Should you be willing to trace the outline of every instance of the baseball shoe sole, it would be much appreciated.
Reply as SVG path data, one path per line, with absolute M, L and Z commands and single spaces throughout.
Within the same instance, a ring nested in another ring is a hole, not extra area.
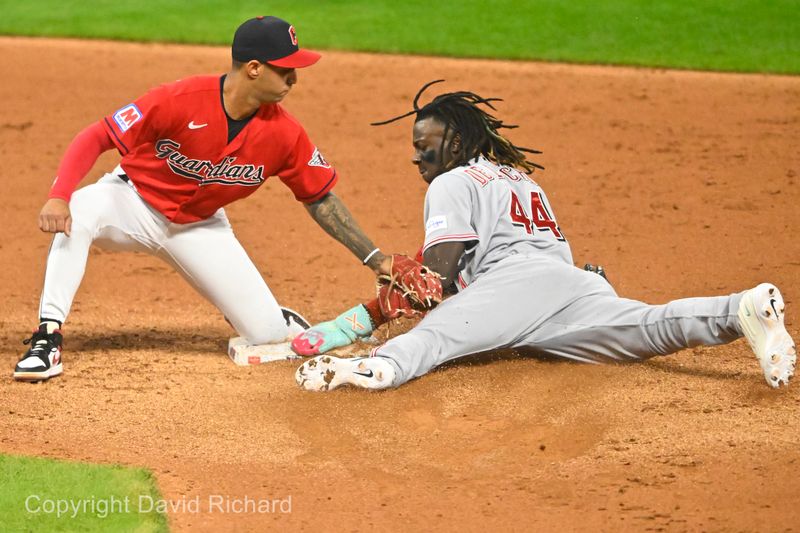
M 297 384 L 305 390 L 322 392 L 332 390 L 345 385 L 377 390 L 391 387 L 395 376 L 394 367 L 387 361 L 381 358 L 372 358 L 362 357 L 345 359 L 326 355 L 322 355 L 310 359 L 302 364 L 297 370 L 295 376 Z
M 15 370 L 13 377 L 15 381 L 30 382 L 36 382 L 45 381 L 53 377 L 60 375 L 63 371 L 63 365 L 61 363 L 51 366 L 50 368 L 39 371 L 33 371 Z
M 787 386 L 794 373 L 796 362 L 796 347 L 784 324 L 785 303 L 779 290 L 773 284 L 764 283 L 744 293 L 737 314 L 742 330 L 759 361 L 768 384 L 776 389 L 782 384 Z

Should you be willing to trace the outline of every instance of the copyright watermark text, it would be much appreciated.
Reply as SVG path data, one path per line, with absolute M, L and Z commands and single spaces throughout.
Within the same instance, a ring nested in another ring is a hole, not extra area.
M 31 514 L 43 514 L 54 515 L 58 518 L 74 518 L 80 515 L 93 515 L 102 519 L 114 514 L 145 513 L 185 513 L 189 514 L 208 513 L 253 514 L 288 514 L 292 512 L 292 495 L 283 498 L 257 498 L 249 496 L 234 496 L 213 494 L 203 498 L 199 496 L 182 498 L 172 500 L 155 498 L 150 495 L 126 496 L 122 497 L 112 496 L 101 498 L 92 497 L 79 499 L 61 498 L 49 498 L 31 493 L 24 501 L 25 511 Z

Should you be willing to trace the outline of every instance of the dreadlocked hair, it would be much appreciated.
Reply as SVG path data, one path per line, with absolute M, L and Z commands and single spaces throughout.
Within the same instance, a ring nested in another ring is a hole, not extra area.
M 482 104 L 496 111 L 491 102 L 503 101 L 499 98 L 484 98 L 472 92 L 466 91 L 458 91 L 439 95 L 426 105 L 419 107 L 419 100 L 424 91 L 433 84 L 440 83 L 446 80 L 436 80 L 425 84 L 416 95 L 413 101 L 413 110 L 388 120 L 372 123 L 373 126 L 385 125 L 415 114 L 415 122 L 430 117 L 434 117 L 445 125 L 442 145 L 451 130 L 460 135 L 463 149 L 451 164 L 452 167 L 465 165 L 471 160 L 481 155 L 498 164 L 515 167 L 531 174 L 536 168 L 544 170 L 543 166 L 527 160 L 525 153 L 540 154 L 540 151 L 514 145 L 509 139 L 497 132 L 501 129 L 513 129 L 519 126 L 507 124 L 478 106 Z

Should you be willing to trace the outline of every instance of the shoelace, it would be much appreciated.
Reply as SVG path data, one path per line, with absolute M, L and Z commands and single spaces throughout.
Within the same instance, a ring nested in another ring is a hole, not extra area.
M 47 338 L 39 339 L 34 342 L 35 334 L 30 338 L 23 340 L 23 344 L 26 345 L 33 343 L 33 345 L 30 350 L 30 354 L 42 358 L 45 354 L 49 353 L 48 346 L 50 342 Z

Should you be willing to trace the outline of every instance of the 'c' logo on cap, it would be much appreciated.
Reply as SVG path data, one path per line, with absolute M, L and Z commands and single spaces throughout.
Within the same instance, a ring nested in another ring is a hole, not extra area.
M 290 26 L 288 30 L 292 44 L 296 46 L 298 45 L 297 36 L 296 37 L 296 32 L 293 26 Z

